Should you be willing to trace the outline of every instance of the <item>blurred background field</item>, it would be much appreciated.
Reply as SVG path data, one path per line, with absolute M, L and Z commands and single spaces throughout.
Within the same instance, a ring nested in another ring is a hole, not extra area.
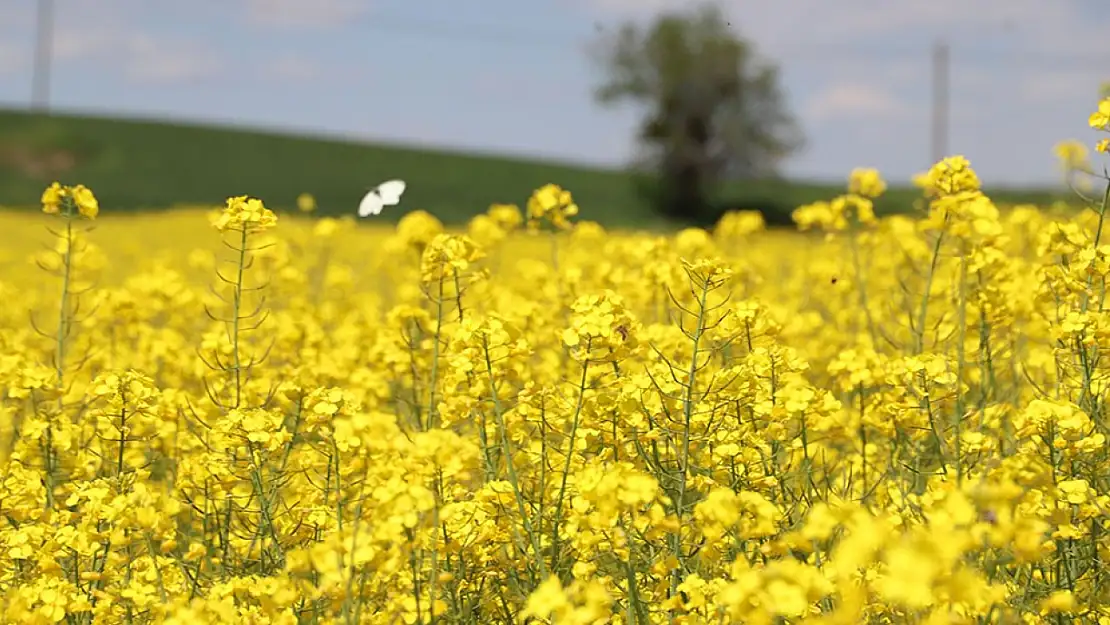
M 397 146 L 375 145 L 218 127 L 65 115 L 46 116 L 12 110 L 0 112 L 0 157 L 7 164 L 0 172 L 0 188 L 4 203 L 17 207 L 35 206 L 44 187 L 56 178 L 79 181 L 93 189 L 108 211 L 138 212 L 192 204 L 219 204 L 227 197 L 248 191 L 276 209 L 292 209 L 299 193 L 311 193 L 317 200 L 320 216 L 349 214 L 376 178 L 400 177 L 409 183 L 402 209 L 386 211 L 382 219 L 394 222 L 408 210 L 427 210 L 448 224 L 461 225 L 493 203 L 520 203 L 537 187 L 552 181 L 571 190 L 588 218 L 610 227 L 657 229 L 668 225 L 635 191 L 630 172 Z M 719 199 L 738 209 L 760 210 L 771 225 L 789 225 L 791 210 L 801 205 L 827 199 L 843 192 L 843 185 L 786 180 L 760 180 L 732 183 L 720 191 Z M 999 202 L 1042 204 L 1070 197 L 1064 190 L 986 190 Z M 908 212 L 921 192 L 905 184 L 895 187 L 876 202 L 876 211 L 885 214 Z
M 107 287 L 120 286 L 131 276 L 159 267 L 166 267 L 198 280 L 211 278 L 216 259 L 226 259 L 228 252 L 221 237 L 211 226 L 212 209 L 197 207 L 127 213 L 104 213 L 92 224 L 82 226 L 79 231 L 86 234 L 82 239 L 85 245 L 91 244 L 95 252 L 90 262 L 96 267 L 98 284 Z M 0 231 L 5 232 L 5 244 L 0 249 L 0 270 L 6 282 L 20 288 L 33 286 L 41 281 L 41 273 L 33 268 L 36 257 L 52 245 L 57 226 L 34 212 L 7 210 L 0 212 Z M 337 249 L 357 261 L 361 250 L 378 250 L 394 229 L 384 223 L 356 229 L 342 229 L 333 240 Z M 312 219 L 286 215 L 281 221 L 282 230 L 290 241 L 303 241 L 312 237 Z M 382 261 L 371 254 L 366 254 L 365 267 Z
M 841 194 L 853 167 L 879 168 L 891 187 L 875 204 L 880 215 L 908 211 L 919 196 L 910 179 L 947 154 L 965 154 L 982 177 L 985 189 L 998 203 L 1046 204 L 1075 197 L 1062 178 L 1052 146 L 1085 131 L 1081 122 L 1104 74 L 1110 46 L 1094 25 L 1110 20 L 1110 4 L 1080 0 L 1024 7 L 996 0 L 983 4 L 913 2 L 878 6 L 865 0 L 831 4 L 803 0 L 775 3 L 589 0 L 531 5 L 494 0 L 485 12 L 427 2 L 345 0 L 320 3 L 256 0 L 168 5 L 134 0 L 10 0 L 0 5 L 0 206 L 33 209 L 43 188 L 55 180 L 92 187 L 107 212 L 133 212 L 221 202 L 230 195 L 252 194 L 279 211 L 291 209 L 302 192 L 316 196 L 320 216 L 350 214 L 365 191 L 387 178 L 409 182 L 404 201 L 381 216 L 391 223 L 413 210 L 429 210 L 445 223 L 458 226 L 493 203 L 522 204 L 534 188 L 553 182 L 573 191 L 585 217 L 612 228 L 662 229 L 711 224 L 727 209 L 759 210 L 771 226 L 789 226 L 793 208 Z
M 91 243 L 95 252 L 86 262 L 96 266 L 97 286 L 107 288 L 119 287 L 136 274 L 168 267 L 193 280 L 210 283 L 216 263 L 226 264 L 229 252 L 222 237 L 210 226 L 214 210 L 203 205 L 152 211 L 102 213 L 94 223 L 80 225 L 85 246 Z M 37 211 L 0 209 L 0 230 L 4 235 L 4 245 L 0 246 L 0 273 L 8 285 L 19 290 L 40 291 L 42 273 L 34 267 L 37 258 L 52 245 L 57 225 Z M 362 286 L 374 291 L 376 272 L 386 272 L 394 260 L 387 252 L 398 234 L 392 221 L 358 222 L 349 213 L 335 220 L 335 232 L 325 240 L 332 259 L 358 269 L 354 281 L 366 281 Z M 820 252 L 798 243 L 812 239 L 813 235 L 785 230 L 766 232 L 744 243 L 748 252 L 756 254 L 791 254 L 783 257 L 789 262 Z M 305 249 L 318 247 L 321 243 L 312 241 L 319 219 L 292 211 L 279 217 L 280 250 L 296 259 Z M 498 244 L 492 252 L 497 255 L 495 264 L 530 259 L 550 261 L 550 243 L 547 237 L 518 233 Z M 634 232 L 623 228 L 607 232 L 613 238 L 636 236 Z M 467 223 L 460 223 L 446 228 L 456 231 L 467 231 Z

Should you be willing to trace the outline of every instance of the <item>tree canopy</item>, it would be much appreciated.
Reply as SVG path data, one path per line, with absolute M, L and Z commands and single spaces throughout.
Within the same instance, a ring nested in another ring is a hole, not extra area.
M 663 14 L 647 27 L 628 23 L 612 34 L 603 35 L 595 50 L 606 76 L 595 97 L 605 105 L 631 101 L 646 110 L 638 132 L 639 154 L 633 166 L 651 174 L 643 189 L 663 214 L 675 218 L 703 220 L 713 211 L 712 200 L 721 181 L 773 177 L 784 159 L 801 146 L 801 134 L 783 99 L 776 66 L 758 58 L 752 45 L 740 36 L 715 5 L 705 5 L 682 12 Z

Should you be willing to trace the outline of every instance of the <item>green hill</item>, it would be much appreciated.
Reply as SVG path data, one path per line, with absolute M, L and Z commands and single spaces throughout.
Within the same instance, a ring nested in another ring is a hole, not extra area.
M 409 183 L 403 210 L 385 212 L 382 218 L 395 219 L 406 210 L 425 209 L 448 223 L 460 223 L 496 202 L 523 203 L 534 188 L 551 181 L 570 189 L 583 209 L 583 216 L 608 226 L 651 227 L 663 224 L 635 195 L 631 177 L 623 172 L 563 164 L 406 147 L 297 136 L 233 128 L 58 114 L 46 116 L 20 111 L 0 110 L 0 206 L 35 206 L 44 186 L 56 179 L 68 184 L 83 183 L 95 190 L 105 210 L 126 211 L 163 208 L 182 203 L 220 203 L 229 195 L 250 194 L 278 209 L 291 207 L 302 191 L 316 196 L 322 214 L 351 213 L 368 186 L 389 178 L 403 178 Z M 840 194 L 841 186 L 783 181 L 764 181 L 733 186 L 720 198 L 723 206 L 763 210 L 771 222 L 787 220 L 792 207 Z M 918 194 L 914 189 L 893 188 L 878 207 L 881 212 L 904 210 Z M 1055 197 L 1048 191 L 1002 192 L 995 195 L 1001 201 L 1044 202 Z

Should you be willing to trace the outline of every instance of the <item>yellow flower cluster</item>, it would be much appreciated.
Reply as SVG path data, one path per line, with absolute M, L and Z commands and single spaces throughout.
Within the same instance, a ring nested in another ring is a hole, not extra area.
M 1065 170 L 1089 168 L 1089 152 L 1087 146 L 1081 142 L 1073 140 L 1059 142 L 1054 148 L 1054 152 L 1057 158 Z
M 1099 103 L 1095 112 L 1090 115 L 1089 120 L 1089 126 L 1094 129 L 1106 132 L 1110 132 L 1110 97 L 1106 97 Z M 1110 139 L 1100 139 L 1096 145 L 1096 151 L 1104 153 L 1110 152 Z
M 528 227 L 535 229 L 545 223 L 558 230 L 566 230 L 572 228 L 568 218 L 578 214 L 578 206 L 574 202 L 570 192 L 554 184 L 547 184 L 535 191 L 528 201 L 527 205 Z
M 949 196 L 978 191 L 981 185 L 977 175 L 971 168 L 967 159 L 961 156 L 952 156 L 944 159 L 932 167 L 927 174 L 927 185 L 942 196 Z
M 826 237 L 767 231 L 752 213 L 730 212 L 713 231 L 690 229 L 671 235 L 610 232 L 587 222 L 569 225 L 570 195 L 553 186 L 537 191 L 524 218 L 516 206 L 496 205 L 456 233 L 419 211 L 387 231 L 354 228 L 348 220 L 276 219 L 257 199 L 231 198 L 216 225 L 242 235 L 224 244 L 195 212 L 129 217 L 102 215 L 96 233 L 67 233 L 39 269 L 18 254 L 34 254 L 34 216 L 0 216 L 16 247 L 0 259 L 0 483 L 0 618 L 5 623 L 349 623 L 797 624 L 916 623 L 1104 623 L 1110 621 L 1110 457 L 1107 453 L 1110 316 L 1106 313 L 1110 260 L 1098 211 L 1063 220 L 1031 207 L 995 207 L 966 160 L 953 156 L 929 171 L 925 214 L 868 219 L 860 208 L 885 186 L 869 169 L 853 173 L 844 199 L 796 213 L 800 225 L 821 228 Z M 86 192 L 57 187 L 43 198 L 61 214 L 88 216 Z M 558 225 L 542 239 L 523 235 L 538 217 Z
M 878 171 L 872 168 L 857 168 L 852 171 L 849 177 L 849 192 L 853 194 L 871 198 L 876 198 L 882 195 L 886 189 L 886 184 Z
M 217 230 L 224 231 L 247 232 L 261 232 L 276 226 L 277 217 L 270 209 L 266 208 L 260 199 L 243 196 L 229 198 L 224 209 L 218 213 L 212 223 Z
M 829 232 L 844 231 L 858 225 L 870 227 L 877 223 L 873 201 L 885 192 L 886 184 L 877 170 L 860 168 L 851 172 L 848 183 L 849 194 L 839 196 L 830 201 L 822 201 L 798 207 L 793 214 L 794 221 L 803 231 L 817 227 Z
M 482 259 L 484 253 L 475 241 L 466 235 L 439 234 L 424 250 L 421 262 L 422 281 L 429 284 L 450 281 L 457 285 L 459 279 L 473 264 Z
M 53 182 L 43 193 L 41 199 L 43 213 L 51 214 L 60 214 L 70 217 L 75 209 L 79 215 L 91 220 L 95 219 L 99 213 L 99 202 L 90 189 L 80 184 L 73 186 L 63 186 L 57 182 Z
M 633 354 L 638 346 L 637 338 L 639 322 L 624 305 L 621 297 L 611 290 L 597 295 L 583 295 L 570 306 L 569 326 L 562 333 L 563 342 L 579 358 L 597 362 L 604 360 L 621 360 Z

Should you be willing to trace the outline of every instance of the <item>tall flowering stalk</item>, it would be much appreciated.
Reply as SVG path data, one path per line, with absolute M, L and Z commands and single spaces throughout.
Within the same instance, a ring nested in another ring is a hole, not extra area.
M 237 409 L 242 405 L 246 375 L 258 361 L 246 359 L 242 347 L 242 332 L 257 328 L 265 319 L 263 308 L 264 301 L 260 301 L 255 309 L 245 313 L 244 299 L 247 292 L 258 291 L 261 287 L 247 286 L 246 275 L 252 264 L 251 254 L 262 248 L 250 246 L 252 238 L 276 226 L 277 216 L 258 199 L 245 196 L 228 198 L 224 209 L 213 219 L 213 226 L 222 233 L 231 233 L 231 241 L 225 240 L 224 244 L 234 252 L 235 276 L 230 278 L 217 270 L 218 279 L 231 288 L 230 300 L 223 300 L 230 308 L 227 316 L 216 314 L 206 307 L 206 311 L 211 318 L 225 323 L 229 362 L 224 362 L 221 355 L 223 350 L 215 349 L 212 363 L 207 363 L 212 369 L 227 372 L 227 388 L 231 389 L 232 396 L 229 400 L 219 397 L 214 391 L 209 393 L 214 403 L 226 409 Z
M 40 267 L 57 274 L 61 280 L 57 324 L 54 339 L 53 365 L 55 370 L 57 402 L 56 413 L 49 419 L 42 441 L 42 450 L 46 488 L 46 506 L 52 509 L 58 460 L 55 451 L 55 430 L 64 414 L 64 405 L 67 382 L 67 357 L 78 308 L 77 302 L 80 292 L 73 289 L 76 258 L 79 244 L 78 237 L 79 222 L 83 220 L 93 221 L 99 213 L 99 203 L 92 191 L 83 185 L 66 186 L 54 181 L 42 194 L 41 200 L 43 213 L 56 216 L 64 222 L 62 231 L 50 230 L 57 238 L 56 252 L 59 266 L 50 266 L 40 263 Z

